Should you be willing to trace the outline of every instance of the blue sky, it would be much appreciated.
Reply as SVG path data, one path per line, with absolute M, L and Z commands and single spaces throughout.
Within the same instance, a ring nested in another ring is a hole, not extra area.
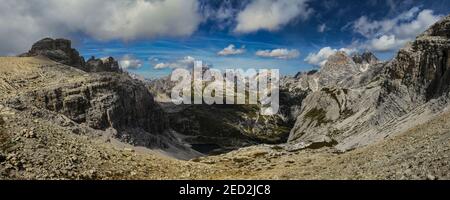
M 50 0 L 42 1 L 26 0 L 18 2 L 12 1 L 0 6 L 0 38 L 4 45 L 0 49 L 1 54 L 22 52 L 31 45 L 29 41 L 48 36 L 69 38 L 74 41 L 74 45 L 86 58 L 112 56 L 119 60 L 128 71 L 152 78 L 169 75 L 173 67 L 188 67 L 192 59 L 201 60 L 210 66 L 218 69 L 237 68 L 279 68 L 281 73 L 287 75 L 320 67 L 329 55 L 341 49 L 349 53 L 370 50 L 383 60 L 391 59 L 398 49 L 443 16 L 450 14 L 450 0 L 369 0 L 365 1 L 357 0 L 170 0 L 105 1 L 101 0 Z M 18 24 L 23 23 L 23 27 L 11 25 L 7 19 L 14 19 Z

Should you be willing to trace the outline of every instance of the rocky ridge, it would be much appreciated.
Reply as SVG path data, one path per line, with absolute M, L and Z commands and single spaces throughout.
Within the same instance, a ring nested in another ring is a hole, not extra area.
M 59 39 L 45 38 L 32 45 L 32 48 L 26 53 L 19 55 L 23 57 L 44 56 L 56 62 L 77 68 L 87 72 L 122 72 L 119 66 L 118 62 L 111 57 L 102 59 L 96 59 L 95 57 L 91 57 L 87 62 L 85 60 L 79 53 L 76 49 L 72 48 L 72 41 L 65 39 Z
M 399 51 L 398 55 L 391 61 L 384 63 L 375 62 L 366 69 L 354 74 L 350 79 L 342 75 L 336 76 L 331 67 L 355 70 L 355 60 L 361 63 L 361 58 L 365 57 L 369 60 L 375 60 L 370 54 L 353 57 L 353 61 L 343 53 L 339 53 L 316 74 L 314 78 L 319 81 L 318 87 L 313 88 L 311 93 L 303 101 L 301 111 L 288 141 L 299 148 L 306 147 L 315 143 L 331 145 L 341 150 L 347 150 L 374 143 L 408 128 L 418 123 L 422 123 L 443 112 L 447 104 L 448 86 L 447 59 L 449 38 L 441 32 L 447 32 L 449 16 L 432 27 L 415 41 Z M 341 77 L 328 84 L 330 79 L 321 77 Z M 303 79 L 311 79 L 307 74 Z M 298 83 L 306 82 L 298 79 Z

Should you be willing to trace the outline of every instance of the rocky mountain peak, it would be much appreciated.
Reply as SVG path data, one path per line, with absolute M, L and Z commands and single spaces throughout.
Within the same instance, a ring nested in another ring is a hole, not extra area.
M 366 51 L 364 53 L 360 54 L 355 54 L 352 56 L 352 60 L 357 64 L 375 64 L 379 62 L 379 60 L 372 52 Z
M 409 90 L 413 91 L 414 99 L 428 100 L 442 95 L 450 90 L 449 86 L 450 84 L 450 16 L 447 16 L 431 27 L 414 41 L 399 51 L 397 55 L 391 62 L 387 70 L 390 80 L 395 81 L 400 81 L 403 85 L 407 86 Z
M 321 86 L 325 86 L 338 84 L 344 80 L 360 72 L 359 67 L 355 63 L 346 53 L 342 51 L 338 51 L 333 55 L 329 57 L 326 63 L 320 70 L 319 83 Z
M 355 63 L 353 61 L 346 53 L 342 51 L 338 51 L 333 55 L 329 57 L 327 63 L 326 62 L 325 66 L 341 66 Z
M 20 55 L 23 57 L 40 56 L 44 56 L 54 61 L 67 65 L 77 67 L 81 67 L 85 65 L 84 59 L 80 56 L 79 52 L 75 49 L 73 49 L 71 45 L 71 41 L 66 39 L 59 39 L 45 38 L 32 45 L 32 48 L 27 53 Z
M 103 59 L 96 59 L 95 57 L 91 57 L 86 63 L 85 60 L 76 49 L 72 48 L 72 42 L 67 39 L 59 39 L 45 38 L 32 45 L 32 49 L 25 53 L 19 56 L 22 57 L 44 56 L 54 61 L 59 63 L 77 68 L 87 72 L 122 72 L 117 61 L 114 58 L 110 57 Z
M 372 53 L 367 52 L 353 56 L 350 62 L 344 53 L 337 53 L 329 58 L 328 63 L 320 70 L 320 89 L 308 94 L 303 100 L 297 120 L 288 140 L 302 147 L 313 144 L 330 145 L 335 139 L 337 143 L 336 148 L 346 150 L 376 142 L 402 131 L 399 127 L 410 127 L 415 124 L 414 120 L 421 121 L 440 112 L 449 105 L 448 97 L 450 92 L 450 15 L 432 26 L 415 40 L 400 50 L 392 61 L 385 63 L 380 63 Z M 407 123 L 400 119 L 409 119 Z
M 86 70 L 84 71 L 95 72 L 118 72 L 122 71 L 120 68 L 118 63 L 114 58 L 110 57 L 99 59 L 98 59 L 93 56 L 86 62 L 86 67 L 85 65 Z

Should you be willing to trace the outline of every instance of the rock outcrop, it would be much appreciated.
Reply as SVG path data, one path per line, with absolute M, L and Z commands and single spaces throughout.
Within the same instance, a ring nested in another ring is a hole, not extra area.
M 93 72 L 120 72 L 122 71 L 120 67 L 118 62 L 112 57 L 105 58 L 99 59 L 94 58 L 96 57 L 91 57 L 86 63 L 86 64 L 84 67 L 84 71 Z
M 316 143 L 322 143 L 326 141 L 336 141 L 336 148 L 343 150 L 351 149 L 370 144 L 404 131 L 413 126 L 426 121 L 443 112 L 448 105 L 448 98 L 450 75 L 449 55 L 450 41 L 448 36 L 450 20 L 450 15 L 436 24 L 400 51 L 393 60 L 385 63 L 380 62 L 370 53 L 365 53 L 361 55 L 355 55 L 351 60 L 340 52 L 331 59 L 317 75 L 316 80 L 321 80 L 318 87 L 314 90 L 303 100 L 301 110 L 289 139 L 290 143 L 300 148 L 305 148 Z M 346 74 L 332 69 L 342 68 Z M 324 80 L 321 76 L 327 76 Z
M 77 68 L 87 72 L 122 72 L 117 61 L 110 57 L 102 59 L 96 59 L 95 57 L 91 57 L 87 62 L 85 60 L 79 53 L 76 49 L 72 48 L 72 41 L 65 39 L 60 39 L 44 38 L 34 44 L 29 52 L 19 55 L 23 57 L 44 56 L 50 59 L 59 63 Z
M 423 34 L 417 37 L 417 39 L 406 47 L 400 50 L 395 58 L 388 67 L 387 71 L 391 84 L 395 84 L 397 82 L 407 87 L 412 96 L 412 98 L 425 101 L 438 97 L 449 91 L 450 79 L 450 15 L 433 26 Z
M 149 134 L 161 134 L 169 127 L 165 116 L 162 110 L 154 101 L 152 96 L 143 84 L 126 76 L 117 76 L 106 74 L 78 82 L 59 85 L 55 87 L 41 88 L 37 90 L 29 92 L 25 97 L 30 101 L 29 103 L 43 109 L 47 109 L 53 111 L 63 114 L 75 122 L 87 124 L 91 128 L 103 130 L 110 128 L 118 129 L 118 134 L 125 134 L 131 129 L 141 129 Z M 151 146 L 150 141 L 146 142 L 139 141 L 140 145 Z M 133 140 L 134 135 L 128 134 L 129 139 Z
M 379 61 L 379 59 L 371 52 L 365 51 L 367 52 L 365 52 L 361 54 L 356 54 L 352 56 L 353 61 L 357 64 L 364 65 L 366 64 L 371 65 L 377 64 Z
M 361 71 L 358 65 L 353 61 L 351 57 L 344 52 L 340 51 L 329 57 L 327 62 L 325 64 L 320 70 L 319 83 L 321 87 L 326 87 L 331 86 L 338 85 L 348 78 L 353 76 Z
M 64 39 L 59 39 L 45 38 L 32 45 L 32 47 L 30 51 L 21 55 L 25 57 L 36 56 L 44 56 L 54 61 L 67 65 L 75 67 L 80 68 L 84 67 L 85 63 L 84 58 L 80 56 L 79 52 L 73 48 L 70 40 Z

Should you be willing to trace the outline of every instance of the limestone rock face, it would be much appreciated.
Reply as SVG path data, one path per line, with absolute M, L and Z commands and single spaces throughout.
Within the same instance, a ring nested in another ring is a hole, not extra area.
M 118 130 L 118 137 L 128 141 L 146 146 L 151 145 L 151 141 L 146 141 L 145 137 L 141 135 L 136 135 L 129 130 L 140 129 L 150 135 L 161 134 L 168 128 L 168 124 L 167 119 L 161 108 L 155 103 L 153 97 L 143 84 L 125 75 L 102 74 L 91 79 L 84 81 L 64 84 L 59 86 L 46 88 L 33 91 L 27 94 L 27 98 L 31 104 L 35 105 L 40 108 L 46 109 L 63 114 L 72 120 L 78 123 L 83 123 L 94 129 L 104 130 L 111 128 Z
M 83 58 L 82 58 L 77 50 L 73 49 L 71 45 L 71 41 L 66 39 L 60 39 L 44 38 L 34 44 L 29 52 L 20 56 L 44 56 L 59 63 L 71 66 L 78 67 L 82 67 L 86 64 Z
M 449 36 L 450 26 L 450 15 L 433 26 L 415 40 L 399 51 L 394 59 L 385 63 L 379 62 L 370 52 L 355 56 L 350 60 L 343 53 L 339 53 L 331 58 L 317 76 L 319 82 L 318 90 L 313 90 L 302 102 L 298 117 L 289 139 L 290 143 L 302 148 L 317 144 L 322 144 L 327 141 L 336 141 L 335 148 L 342 150 L 347 150 L 374 143 L 431 119 L 444 111 L 449 105 L 450 64 L 449 60 L 450 40 Z M 344 72 L 336 70 L 341 68 Z
M 396 57 L 391 63 L 387 70 L 391 86 L 396 81 L 407 87 L 412 97 L 424 101 L 441 96 L 443 94 L 449 90 L 450 78 L 450 16 L 446 17 L 446 18 L 434 25 L 428 30 L 405 48 L 401 49 Z
M 357 64 L 344 52 L 339 52 L 329 57 L 325 65 L 320 69 L 319 84 L 325 87 L 327 86 L 339 84 L 346 79 L 360 72 L 360 70 Z
M 85 67 L 85 71 L 94 72 L 120 72 L 122 71 L 118 63 L 114 58 L 110 57 L 102 59 L 96 59 L 95 57 L 91 57 L 86 63 Z
M 280 81 L 281 88 L 288 90 L 291 93 L 295 93 L 295 91 L 319 91 L 323 88 L 336 87 L 342 87 L 346 88 L 351 87 L 355 87 L 355 84 L 359 85 L 363 84 L 373 77 L 379 74 L 382 63 L 370 52 L 366 52 L 362 54 L 356 54 L 352 57 L 341 51 L 340 51 L 329 57 L 325 65 L 320 68 L 320 70 L 313 70 L 309 72 L 299 73 L 294 77 L 285 77 Z
M 367 52 L 367 51 L 361 54 L 356 54 L 352 56 L 353 61 L 357 64 L 375 64 L 379 62 L 378 58 L 371 52 Z
M 21 55 L 21 57 L 44 56 L 52 60 L 62 64 L 74 67 L 87 72 L 122 72 L 117 61 L 114 58 L 110 57 L 102 59 L 97 59 L 94 57 L 90 58 L 86 63 L 85 60 L 79 53 L 76 49 L 72 48 L 71 41 L 66 39 L 59 39 L 45 38 L 35 43 L 32 47 L 30 51 Z

